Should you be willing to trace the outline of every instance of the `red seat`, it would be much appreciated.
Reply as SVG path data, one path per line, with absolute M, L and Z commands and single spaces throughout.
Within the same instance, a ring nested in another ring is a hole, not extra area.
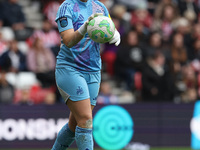
M 142 73 L 140 72 L 136 72 L 134 75 L 134 85 L 136 89 L 137 90 L 141 90 L 142 88 Z

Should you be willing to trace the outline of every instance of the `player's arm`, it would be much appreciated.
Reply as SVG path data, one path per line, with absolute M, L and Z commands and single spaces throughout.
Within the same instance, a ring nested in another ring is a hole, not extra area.
M 60 33 L 64 44 L 68 47 L 70 48 L 74 46 L 83 38 L 87 31 L 87 26 L 89 21 L 93 19 L 95 17 L 100 15 L 104 15 L 101 13 L 98 13 L 91 15 L 85 23 L 84 21 L 84 23 L 78 30 L 74 31 L 74 29 L 70 29 L 63 31 Z
M 74 31 L 74 29 L 70 29 L 66 30 L 60 33 L 64 44 L 68 47 L 70 48 L 77 44 L 83 37 L 85 35 L 83 35 L 77 30 L 78 31 Z

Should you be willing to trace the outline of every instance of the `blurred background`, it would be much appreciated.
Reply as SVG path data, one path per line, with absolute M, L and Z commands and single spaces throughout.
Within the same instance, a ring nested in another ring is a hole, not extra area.
M 108 9 L 112 19 L 121 35 L 122 42 L 117 48 L 113 45 L 105 44 L 101 44 L 102 70 L 102 81 L 99 95 L 97 99 L 98 106 L 97 110 L 106 105 L 111 104 L 116 104 L 125 107 L 130 113 L 133 118 L 137 122 L 135 128 L 135 134 L 132 141 L 142 142 L 155 146 L 183 146 L 190 147 L 190 120 L 192 119 L 194 106 L 200 96 L 200 0 L 100 0 Z M 58 118 L 66 118 L 69 113 L 56 87 L 54 73 L 56 60 L 56 56 L 59 52 L 60 38 L 55 21 L 55 17 L 59 6 L 64 0 L 0 0 L 0 111 L 0 127 L 6 126 L 5 120 L 12 117 L 17 124 L 22 117 L 26 122 L 30 118 L 53 118 L 59 120 Z M 0 128 L 0 147 L 12 147 L 7 141 L 23 140 L 17 137 L 10 140 L 3 136 L 3 129 Z M 48 147 L 52 142 L 55 137 L 52 137 L 51 142 L 38 143 L 43 147 Z M 23 145 L 21 141 L 14 147 L 26 147 L 27 143 Z M 8 124 L 8 135 L 12 132 L 11 128 Z M 24 141 L 35 140 L 39 139 L 27 139 L 27 136 Z M 178 142 L 176 138 L 182 138 Z

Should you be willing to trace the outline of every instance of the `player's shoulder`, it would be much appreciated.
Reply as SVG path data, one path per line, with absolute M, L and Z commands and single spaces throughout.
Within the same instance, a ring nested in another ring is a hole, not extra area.
M 91 0 L 100 7 L 97 8 L 101 7 L 100 8 L 102 11 L 103 9 L 103 13 L 104 12 L 106 16 L 109 16 L 109 13 L 106 7 L 103 3 L 98 0 Z
M 58 18 L 69 16 L 67 17 L 71 17 L 71 15 L 73 11 L 72 7 L 73 7 L 74 0 L 65 0 L 59 7 L 58 12 L 57 10 L 56 20 L 58 20 Z
M 65 0 L 60 6 L 60 8 L 65 7 L 71 7 L 74 2 L 73 0 Z

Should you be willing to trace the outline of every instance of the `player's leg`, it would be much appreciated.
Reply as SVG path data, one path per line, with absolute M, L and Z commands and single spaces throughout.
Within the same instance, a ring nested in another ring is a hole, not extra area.
M 69 120 L 68 125 L 71 131 L 75 132 L 75 131 L 77 124 L 76 120 L 74 116 L 70 110 Z
M 73 112 L 70 112 L 68 125 L 71 131 L 75 132 L 75 131 L 77 124 L 77 123 L 73 114 L 71 113 Z M 91 104 L 91 110 L 95 109 L 94 108 L 93 104 L 92 106 Z
M 75 140 L 75 131 L 77 124 L 77 123 L 73 114 L 72 113 L 71 111 L 69 117 L 69 121 L 66 125 L 65 124 L 59 132 L 57 136 L 56 140 L 53 146 L 52 150 L 64 150 L 62 149 L 66 150 Z M 94 106 L 91 106 L 91 107 L 93 111 Z
M 94 108 L 96 104 L 96 100 L 98 95 L 101 77 L 100 76 L 100 72 L 92 74 L 84 74 L 84 78 L 86 79 L 88 90 L 90 97 L 90 99 L 88 99 L 76 102 L 69 100 L 68 100 L 67 104 L 68 106 L 71 110 L 73 115 L 76 119 L 77 123 L 76 132 L 76 142 L 79 149 L 80 150 L 92 150 L 93 148 L 92 126 L 92 111 Z M 91 109 L 88 108 L 90 107 Z
M 61 130 L 60 130 L 58 134 L 55 142 L 53 146 L 52 150 L 66 150 L 75 140 L 75 129 L 77 124 L 75 119 L 72 113 L 70 112 L 69 118 L 69 122 L 63 126 Z
M 62 96 L 66 103 L 68 103 L 68 101 L 75 101 L 73 102 L 80 101 L 86 99 L 90 97 L 87 84 L 82 74 L 78 72 L 74 69 L 70 67 L 68 69 L 67 67 L 65 68 L 56 69 L 56 82 L 59 90 Z M 67 127 L 69 127 L 69 129 L 74 130 L 77 119 L 75 119 L 75 116 L 73 110 L 71 114 L 70 113 L 69 123 Z M 72 135 L 71 134 L 64 136 L 61 136 L 61 139 L 66 139 L 62 141 L 64 141 Z M 89 102 L 89 106 L 87 109 L 90 111 L 89 116 L 92 116 L 90 103 Z M 83 119 L 78 119 L 79 121 L 79 125 L 82 120 Z M 59 145 L 61 144 L 57 142 L 56 141 L 54 145 L 58 144 Z M 52 149 L 55 150 L 64 150 L 62 149 Z M 61 132 L 66 130 L 62 130 L 59 132 Z M 88 144 L 91 145 L 94 143 L 92 141 L 92 144 Z M 59 135 L 63 135 L 64 134 L 59 134 Z M 73 107 L 74 106 L 70 107 L 73 108 Z M 65 132 L 64 132 L 65 134 L 67 133 Z M 58 140 L 59 136 L 57 138 Z M 59 146 L 60 148 L 62 147 L 60 146 Z M 71 100 L 68 99 L 70 98 Z M 77 118 L 79 118 L 78 116 Z M 68 143 L 67 145 L 69 145 Z M 66 147 L 65 148 L 66 150 Z
M 90 99 L 87 99 L 79 101 L 74 101 L 68 100 L 67 104 L 74 116 L 77 122 L 77 124 L 75 132 L 75 137 L 77 146 L 79 150 L 93 150 L 93 145 L 92 128 L 92 111 L 90 103 Z
M 86 79 L 88 90 L 90 97 L 90 99 L 86 99 L 81 101 L 73 101 L 69 100 L 68 99 L 67 104 L 76 120 L 77 124 L 75 135 L 76 142 L 79 150 L 93 150 L 93 145 L 92 126 L 92 111 L 94 108 L 96 104 L 96 101 L 99 90 L 100 82 L 100 73 L 96 73 L 91 75 L 89 74 L 84 74 L 84 78 Z

